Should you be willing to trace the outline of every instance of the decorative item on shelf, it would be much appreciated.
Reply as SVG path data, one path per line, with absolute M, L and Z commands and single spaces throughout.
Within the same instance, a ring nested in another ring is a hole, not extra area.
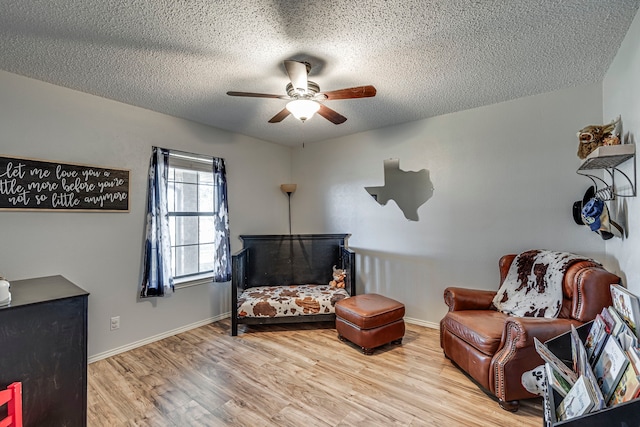
M 297 185 L 295 184 L 282 184 L 280 187 L 283 192 L 287 194 L 288 198 L 289 220 L 289 234 L 291 234 L 291 194 L 296 191 Z
M 0 307 L 2 307 L 10 304 L 11 301 L 10 284 L 4 277 L 0 276 Z
M 579 141 L 579 146 L 577 154 L 580 159 L 584 159 L 592 152 L 600 146 L 620 145 L 620 140 L 616 132 L 617 125 L 620 123 L 620 115 L 617 118 L 607 125 L 589 125 L 580 130 L 577 134 Z
M 603 240 L 608 240 L 615 236 L 621 238 L 625 232 L 621 225 L 610 219 L 609 212 L 606 203 L 597 196 L 595 190 L 595 186 L 590 186 L 585 193 L 582 200 L 574 202 L 573 207 L 573 217 L 576 224 L 589 226 L 590 229 L 600 235 Z

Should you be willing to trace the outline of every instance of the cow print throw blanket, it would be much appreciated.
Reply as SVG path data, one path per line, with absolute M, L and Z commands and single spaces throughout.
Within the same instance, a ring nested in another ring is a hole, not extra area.
M 583 260 L 594 261 L 572 253 L 537 250 L 531 250 L 517 255 L 510 266 L 507 276 L 493 300 L 493 304 L 497 310 L 509 315 L 519 317 L 535 317 L 556 318 L 561 310 L 563 296 L 562 283 L 566 270 L 572 263 Z

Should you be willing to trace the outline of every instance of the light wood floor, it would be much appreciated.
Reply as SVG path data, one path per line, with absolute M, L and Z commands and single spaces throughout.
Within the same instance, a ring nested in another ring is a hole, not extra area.
M 541 400 L 537 399 L 522 402 L 520 410 L 514 414 L 505 411 L 442 355 L 437 330 L 409 324 L 402 345 L 389 345 L 377 350 L 372 356 L 365 356 L 353 345 L 339 341 L 331 324 L 248 327 L 236 337 L 229 337 L 229 320 L 223 320 L 93 363 L 89 367 L 88 394 L 88 423 L 90 427 L 106 426 L 374 426 L 541 426 Z

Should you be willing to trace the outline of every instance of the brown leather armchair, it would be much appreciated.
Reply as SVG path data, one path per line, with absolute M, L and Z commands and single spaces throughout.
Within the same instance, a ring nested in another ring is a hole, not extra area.
M 588 261 L 578 261 L 568 267 L 563 280 L 563 299 L 562 308 L 558 317 L 553 319 L 537 317 L 511 317 L 496 310 L 492 303 L 496 291 L 478 290 L 450 287 L 444 291 L 444 299 L 450 310 L 440 322 L 440 341 L 444 354 L 485 389 L 497 397 L 501 408 L 510 411 L 518 411 L 519 400 L 536 397 L 522 386 L 522 374 L 542 364 L 542 360 L 536 352 L 533 338 L 537 337 L 542 342 L 570 330 L 570 325 L 578 326 L 593 319 L 603 308 L 612 305 L 609 284 L 621 282 L 619 277 L 605 270 L 598 264 Z M 504 282 L 510 266 L 516 255 L 504 255 L 499 261 L 500 283 Z

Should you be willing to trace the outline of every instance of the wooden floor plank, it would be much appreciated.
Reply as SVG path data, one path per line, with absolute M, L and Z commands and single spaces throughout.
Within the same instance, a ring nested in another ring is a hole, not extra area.
M 229 320 L 225 319 L 94 363 L 89 366 L 88 395 L 88 424 L 93 427 L 110 426 L 252 426 L 431 426 L 438 425 L 480 427 L 513 425 L 539 427 L 542 423 L 541 399 L 523 401 L 517 414 L 506 412 L 487 394 L 442 355 L 437 330 L 409 324 L 402 345 L 385 345 L 370 356 L 363 355 L 355 345 L 338 340 L 332 324 L 308 324 L 257 326 L 241 326 L 239 336 L 231 338 Z

